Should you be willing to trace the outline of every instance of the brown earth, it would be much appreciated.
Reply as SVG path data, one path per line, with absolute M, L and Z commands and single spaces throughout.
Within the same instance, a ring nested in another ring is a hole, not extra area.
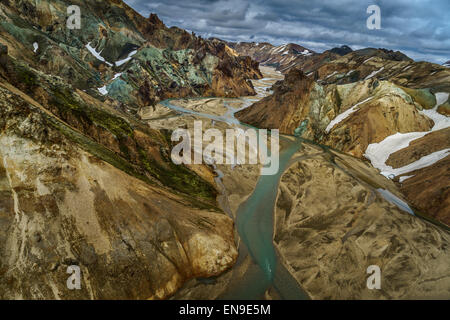
M 450 294 L 450 275 L 448 267 L 450 260 L 450 250 L 448 245 L 450 234 L 439 227 L 406 213 L 384 199 L 375 189 L 382 188 L 388 190 L 401 197 L 392 182 L 383 178 L 372 168 L 351 157 L 335 153 L 335 165 L 330 163 L 326 154 L 315 155 L 304 151 L 298 153 L 297 157 L 304 157 L 291 165 L 282 178 L 275 213 L 275 232 L 274 241 L 294 276 L 313 299 L 447 299 Z M 370 265 L 378 265 L 381 270 L 381 290 L 369 290 L 366 284 L 369 276 L 366 271 Z
M 2 162 L 0 170 L 3 208 L 0 212 L 1 239 L 0 243 L 1 299 L 160 299 L 172 295 L 185 281 L 195 277 L 207 277 L 220 274 L 232 266 L 237 258 L 237 252 L 234 241 L 232 220 L 219 212 L 197 208 L 185 198 L 159 186 L 150 184 L 131 176 L 83 150 L 68 139 L 62 132 L 69 132 L 69 128 L 60 131 L 65 125 L 6 89 L 0 88 L 2 111 L 0 149 Z M 66 286 L 67 275 L 66 268 L 70 265 L 79 265 L 82 272 L 82 290 L 69 291 Z

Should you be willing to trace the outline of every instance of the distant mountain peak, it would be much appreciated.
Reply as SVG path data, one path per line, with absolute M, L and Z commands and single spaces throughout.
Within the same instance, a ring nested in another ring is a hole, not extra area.
M 346 45 L 342 45 L 341 47 L 336 47 L 330 50 L 329 51 L 333 53 L 337 54 L 341 56 L 343 56 L 349 53 L 353 52 L 353 49 Z
M 249 56 L 264 65 L 273 67 L 282 73 L 286 73 L 291 69 L 302 63 L 309 58 L 318 55 L 314 51 L 294 43 L 288 43 L 276 46 L 267 42 L 240 42 L 236 43 L 230 42 L 227 44 L 239 54 L 245 56 Z
M 395 51 L 383 48 L 364 48 L 366 49 L 362 49 L 354 51 L 356 55 L 363 56 L 374 56 L 385 59 L 385 60 L 398 61 L 414 61 L 406 55 L 399 51 Z
M 149 22 L 156 26 L 163 27 L 165 26 L 161 19 L 159 18 L 157 14 L 153 13 L 151 13 L 148 19 Z

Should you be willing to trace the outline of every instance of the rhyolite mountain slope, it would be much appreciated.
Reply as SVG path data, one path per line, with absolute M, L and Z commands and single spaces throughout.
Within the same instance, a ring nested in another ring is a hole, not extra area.
M 203 165 L 193 167 L 177 166 L 170 160 L 171 130 L 152 130 L 135 115 L 141 108 L 150 106 L 163 98 L 207 95 L 230 96 L 250 95 L 256 93 L 248 79 L 261 77 L 257 63 L 248 58 L 238 57 L 230 48 L 218 42 L 204 40 L 177 28 L 166 28 L 154 14 L 146 20 L 121 1 L 22 1 L 0 1 L 0 258 L 0 299 L 160 299 L 172 296 L 189 278 L 217 276 L 233 266 L 237 258 L 233 221 L 218 208 L 215 175 L 211 167 Z M 68 291 L 66 270 L 69 265 L 80 265 L 83 279 L 82 290 Z M 68 5 L 79 5 L 82 12 L 82 30 L 68 30 L 65 24 Z
M 353 157 L 322 146 L 315 146 L 305 142 L 292 159 L 289 169 L 284 172 L 279 185 L 274 220 L 274 243 L 292 274 L 312 299 L 338 299 L 342 300 L 359 299 L 448 299 L 450 292 L 450 271 L 448 267 L 450 256 L 450 232 L 406 212 L 408 208 L 394 182 L 383 177 L 371 165 Z M 367 285 L 367 268 L 372 265 L 379 266 L 381 271 L 381 290 L 368 290 Z
M 262 65 L 272 67 L 286 75 L 291 69 L 298 68 L 303 70 L 308 69 L 316 69 L 322 65 L 333 60 L 335 60 L 354 51 L 350 47 L 345 45 L 327 50 L 320 54 L 297 44 L 290 43 L 278 46 L 274 46 L 269 43 L 242 42 L 236 43 L 228 42 L 227 45 L 234 49 L 240 56 L 248 56 L 257 61 Z
M 44 107 L 22 92 L 0 82 L 1 135 L 0 140 L 0 204 L 0 299 L 161 299 L 172 295 L 185 281 L 194 277 L 207 277 L 220 274 L 234 264 L 237 254 L 234 242 L 232 220 L 216 210 L 206 208 L 200 209 L 186 197 L 149 181 L 137 167 L 50 114 Z M 82 290 L 68 290 L 66 286 L 67 277 L 66 268 L 71 265 L 79 265 L 82 276 Z M 144 154 L 159 154 L 157 142 L 145 133 L 136 130 L 130 135 L 139 140 Z M 176 172 L 165 167 L 176 179 Z M 96 108 L 94 104 L 85 108 Z M 191 173 L 192 179 L 198 179 Z
M 226 43 L 241 56 L 248 56 L 260 63 L 262 65 L 273 67 L 278 71 L 285 73 L 291 69 L 302 64 L 309 59 L 318 54 L 313 51 L 297 44 L 290 43 L 285 45 L 275 46 L 269 43 L 242 42 L 234 43 L 230 42 Z
M 384 175 L 395 180 L 406 196 L 420 211 L 449 225 L 450 208 L 448 201 L 450 194 L 449 156 L 450 124 L 449 112 L 450 72 L 448 68 L 427 62 L 416 62 L 399 52 L 370 48 L 352 52 L 324 64 L 302 66 L 303 71 L 296 69 L 291 70 L 284 81 L 273 86 L 274 94 L 262 100 L 245 110 L 239 112 L 236 116 L 242 121 L 261 128 L 278 128 L 284 133 L 290 134 L 299 133 L 305 128 L 303 137 L 328 145 L 357 157 L 370 159 L 375 167 Z M 389 161 L 391 157 L 395 157 L 395 161 Z M 412 141 L 409 149 L 404 150 Z
M 45 1 L 19 0 L 21 1 L 2 1 L 1 6 L 0 41 L 8 46 L 10 55 L 33 66 L 46 73 L 59 76 L 70 81 L 72 85 L 91 94 L 104 95 L 117 101 L 117 105 L 126 104 L 128 109 L 135 110 L 141 106 L 152 105 L 160 99 L 189 96 L 239 96 L 256 94 L 249 79 L 261 77 L 257 64 L 248 58 L 235 56 L 223 42 L 205 40 L 176 27 L 168 28 L 153 14 L 147 19 L 141 16 L 121 1 L 69 1 L 65 0 Z M 80 30 L 71 30 L 66 26 L 67 8 L 71 5 L 80 5 L 82 17 Z
M 218 209 L 215 175 L 210 166 L 175 166 L 170 158 L 172 126 L 165 129 L 150 126 L 137 116 L 164 98 L 209 95 L 228 96 L 253 94 L 254 90 L 248 79 L 261 77 L 256 63 L 220 42 L 204 40 L 177 28 L 168 28 L 153 14 L 146 20 L 120 1 L 56 1 L 2 0 L 0 7 L 0 299 L 161 299 L 170 297 L 188 282 L 213 277 L 212 283 L 235 264 L 238 254 L 232 219 Z M 311 166 L 295 168 L 284 175 L 277 205 L 275 242 L 293 274 L 314 298 L 365 298 L 365 281 L 353 282 L 347 278 L 354 270 L 362 278 L 367 263 L 382 263 L 386 268 L 389 282 L 381 297 L 441 297 L 448 292 L 448 232 L 402 211 L 368 187 L 364 176 L 375 173 L 373 168 L 356 159 L 344 173 L 334 169 L 333 164 L 343 161 L 344 155 L 335 158 L 305 143 L 303 156 L 319 156 Z M 278 86 L 289 96 L 306 95 L 315 87 L 320 98 L 325 91 L 335 111 L 318 126 L 317 132 L 346 106 L 356 102 L 358 97 L 350 97 L 356 88 L 339 89 L 338 84 L 322 85 L 310 81 L 296 85 L 293 92 L 281 82 L 274 88 L 282 101 Z M 254 175 L 246 175 L 244 169 L 227 167 L 223 181 L 229 195 L 246 191 L 240 196 L 229 197 L 232 208 L 247 198 L 258 179 L 259 168 L 253 167 Z M 82 29 L 69 31 L 65 26 L 66 7 L 73 4 L 80 5 L 83 14 Z M 68 265 L 79 265 L 82 273 L 82 289 L 71 291 L 66 286 Z M 425 153 L 437 150 L 443 135 L 437 130 L 427 142 L 416 140 Z M 392 84 L 378 87 L 373 79 L 362 85 L 363 91 L 383 98 Z M 377 176 L 376 187 L 390 190 L 398 196 L 393 182 Z M 319 57 L 312 68 L 318 68 L 341 55 L 329 52 L 327 58 Z M 402 149 L 407 155 L 396 154 L 391 160 L 393 165 L 418 155 Z M 311 204 L 307 218 L 302 204 L 294 201 L 305 196 Z M 343 93 L 342 103 L 334 104 L 333 86 Z M 416 98 L 431 103 L 433 93 L 421 92 Z M 431 122 L 419 114 L 418 127 L 431 127 Z M 329 203 L 337 204 L 327 217 L 321 209 Z M 365 215 L 358 215 L 355 209 L 368 207 Z M 298 117 L 287 107 L 286 112 L 292 120 Z M 204 283 L 184 290 L 203 289 Z M 360 165 L 364 173 L 350 172 Z M 405 260 L 408 270 L 398 278 L 399 270 L 405 271 Z M 324 293 L 331 283 L 332 289 L 327 297 Z M 331 266 L 320 270 L 310 265 Z M 356 271 L 348 266 L 364 265 Z M 434 175 L 445 173 L 445 164 L 441 172 L 433 171 Z M 364 177 L 355 183 L 353 176 Z M 297 77 L 289 77 L 287 85 Z M 403 117 L 409 118 L 409 108 Z
M 337 54 L 341 56 L 343 56 L 352 52 L 353 52 L 353 48 L 352 50 L 349 46 L 346 45 L 344 45 L 340 47 L 331 48 L 333 49 L 328 50 L 329 52 Z

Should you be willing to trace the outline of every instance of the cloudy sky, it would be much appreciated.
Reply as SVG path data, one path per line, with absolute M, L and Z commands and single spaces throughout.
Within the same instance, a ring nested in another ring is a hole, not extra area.
M 297 43 L 319 52 L 345 44 L 355 49 L 366 47 L 386 48 L 401 51 L 415 59 L 443 63 L 450 60 L 450 0 L 251 0 L 126 0 L 124 1 L 146 17 L 152 12 L 157 13 L 166 25 L 180 27 L 206 37 L 217 37 L 231 41 L 253 41 L 258 42 L 267 41 L 277 45 L 289 42 Z M 366 23 L 370 15 L 367 11 L 368 5 L 377 4 L 381 9 L 381 30 L 368 30 Z

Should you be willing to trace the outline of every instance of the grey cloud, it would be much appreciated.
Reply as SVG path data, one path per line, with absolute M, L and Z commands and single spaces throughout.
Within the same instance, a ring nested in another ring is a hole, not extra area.
M 124 0 L 146 17 L 151 12 L 157 13 L 167 25 L 181 27 L 206 37 L 213 36 L 234 41 L 267 41 L 277 44 L 288 42 L 298 43 L 317 51 L 322 51 L 337 45 L 347 44 L 355 48 L 370 47 L 384 47 L 390 49 L 403 51 L 416 59 L 442 63 L 450 59 L 450 0 L 424 0 L 420 1 L 404 0 L 323 0 L 319 1 L 303 0 L 192 0 L 188 1 L 172 0 Z M 370 30 L 366 29 L 367 7 L 371 4 L 380 5 L 382 17 L 382 30 Z

